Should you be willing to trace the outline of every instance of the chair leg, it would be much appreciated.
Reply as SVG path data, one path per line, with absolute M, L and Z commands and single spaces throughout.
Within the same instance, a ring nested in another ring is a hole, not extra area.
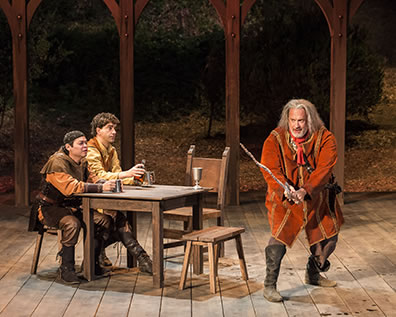
M 31 274 L 36 274 L 37 272 L 38 263 L 41 249 L 44 233 L 45 232 L 38 232 L 38 234 L 36 240 L 35 249 L 34 253 L 33 258 L 31 269 Z
M 219 255 L 220 257 L 224 257 L 225 255 L 225 244 L 226 243 L 222 242 L 220 244 L 219 252 L 220 250 Z M 224 221 L 222 217 L 218 217 L 217 220 L 217 226 L 224 226 Z
M 191 253 L 192 245 L 192 241 L 187 241 L 186 245 L 186 249 L 184 258 L 181 276 L 181 279 L 179 285 L 179 290 L 183 290 L 185 287 L 186 279 L 189 265 Z
M 216 279 L 217 275 L 216 258 L 215 249 L 213 243 L 208 243 L 208 251 L 209 269 L 210 289 L 211 293 L 215 294 L 216 292 Z
M 57 232 L 57 238 L 58 248 L 58 252 L 61 251 L 62 247 L 62 242 L 61 244 L 62 238 L 62 230 L 58 229 Z
M 239 235 L 238 234 L 235 238 L 236 246 L 238 254 L 240 267 L 241 271 L 242 277 L 244 280 L 248 280 L 248 275 L 246 265 L 246 263 L 243 250 L 241 236 Z
M 215 244 L 214 248 L 215 260 L 215 264 L 216 276 L 218 276 L 218 265 L 220 254 L 221 247 L 221 243 L 217 244 Z M 224 243 L 223 244 L 224 246 Z
M 183 230 L 186 232 L 190 232 L 194 231 L 192 229 L 192 217 L 190 217 L 188 221 L 184 221 L 183 224 Z M 186 244 L 184 244 L 184 252 L 186 252 Z M 190 264 L 192 264 L 192 259 L 190 256 Z
M 189 217 L 187 222 L 186 220 L 184 223 L 184 230 L 187 232 L 192 232 L 193 230 L 192 221 L 192 217 Z

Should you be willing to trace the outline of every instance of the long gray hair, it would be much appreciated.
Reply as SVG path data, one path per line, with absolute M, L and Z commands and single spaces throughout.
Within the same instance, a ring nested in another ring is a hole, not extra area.
M 304 109 L 307 116 L 307 121 L 308 125 L 309 133 L 313 133 L 319 130 L 324 124 L 319 115 L 315 107 L 312 103 L 307 100 L 303 99 L 292 99 L 283 108 L 278 126 L 286 130 L 289 130 L 288 120 L 289 118 L 289 109 Z

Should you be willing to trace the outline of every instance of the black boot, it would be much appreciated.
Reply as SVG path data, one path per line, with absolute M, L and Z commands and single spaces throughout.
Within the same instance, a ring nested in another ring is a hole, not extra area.
M 62 259 L 62 261 L 61 265 L 59 269 L 59 276 L 62 281 L 67 284 L 76 284 L 80 283 L 80 279 L 77 276 L 75 270 L 75 250 L 74 246 L 69 247 L 63 246 L 61 251 L 59 253 Z
M 129 254 L 133 256 L 136 256 L 138 261 L 140 270 L 147 273 L 152 274 L 152 262 L 150 258 L 146 252 L 140 245 L 136 239 L 135 239 L 130 231 L 125 231 L 124 229 L 120 229 L 118 233 L 119 233 L 120 239 L 126 248 Z
M 327 272 L 330 266 L 330 262 L 326 260 L 326 262 L 321 266 L 319 260 L 318 262 L 318 257 L 311 255 L 309 258 L 306 269 L 305 280 L 306 284 L 317 285 L 317 286 L 328 287 L 333 287 L 337 285 L 336 281 L 330 280 L 320 275 L 320 272 Z
M 102 252 L 104 243 L 102 239 L 96 238 L 94 240 L 95 244 L 94 255 L 95 266 L 94 267 L 96 276 L 101 276 L 109 272 L 111 270 L 105 269 L 107 268 L 101 266 L 99 258 L 101 253 Z
M 110 267 L 112 266 L 112 262 L 110 260 L 107 256 L 105 252 L 105 248 L 102 248 L 101 252 L 99 256 L 99 265 L 102 267 Z
M 274 244 L 272 245 L 268 245 L 265 250 L 266 256 L 266 275 L 264 283 L 264 293 L 263 291 L 264 296 L 268 301 L 275 302 L 279 302 L 283 300 L 282 296 L 279 293 L 276 288 L 277 281 L 279 274 L 281 261 L 286 252 L 286 245 Z

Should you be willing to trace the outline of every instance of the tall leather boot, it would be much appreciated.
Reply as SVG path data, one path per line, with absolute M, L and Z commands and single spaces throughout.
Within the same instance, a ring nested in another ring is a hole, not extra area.
M 313 254 L 309 258 L 306 269 L 305 279 L 305 283 L 308 284 L 320 286 L 325 287 L 333 287 L 337 285 L 336 281 L 330 280 L 320 275 L 320 272 L 327 272 L 330 266 L 330 262 L 326 260 L 327 261 L 321 266 L 317 256 L 316 258 Z
M 266 275 L 264 283 L 264 290 L 263 294 L 266 299 L 271 302 L 278 302 L 283 301 L 283 298 L 277 290 L 276 287 L 278 276 L 279 276 L 281 261 L 286 252 L 286 245 L 274 244 L 272 245 L 268 245 L 265 250 L 266 256 Z
M 74 246 L 66 247 L 68 246 L 63 246 L 61 251 L 59 253 L 62 259 L 62 261 L 61 265 L 59 269 L 59 276 L 62 281 L 67 284 L 76 284 L 80 283 L 80 279 L 77 276 L 75 270 L 75 248 Z
M 110 260 L 107 256 L 105 251 L 105 247 L 103 247 L 100 253 L 99 258 L 99 265 L 102 267 L 110 267 L 112 266 L 112 262 Z
M 130 231 L 126 231 L 123 227 L 122 229 L 118 230 L 121 242 L 123 243 L 127 250 L 130 255 L 136 256 L 138 261 L 140 270 L 147 273 L 152 274 L 152 262 L 150 258 L 146 252 L 141 246 L 136 239 L 135 239 Z
M 111 270 L 105 269 L 107 268 L 101 266 L 99 258 L 102 251 L 103 250 L 104 242 L 102 239 L 96 238 L 94 240 L 95 245 L 94 250 L 94 261 L 95 265 L 94 267 L 95 271 L 95 275 L 99 276 L 104 275 L 104 274 L 109 272 Z

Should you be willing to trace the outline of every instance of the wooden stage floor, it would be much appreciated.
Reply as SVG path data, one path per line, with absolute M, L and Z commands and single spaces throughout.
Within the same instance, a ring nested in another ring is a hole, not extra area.
M 339 282 L 336 288 L 326 289 L 304 284 L 304 269 L 309 254 L 303 233 L 293 247 L 289 249 L 283 261 L 278 286 L 282 295 L 289 299 L 281 303 L 269 303 L 262 296 L 265 267 L 264 249 L 269 238 L 269 231 L 263 193 L 241 194 L 241 206 L 227 208 L 226 225 L 246 227 L 246 231 L 242 236 L 250 280 L 246 282 L 241 279 L 234 242 L 226 242 L 226 256 L 219 261 L 218 294 L 212 295 L 209 290 L 208 267 L 205 261 L 205 273 L 199 276 L 189 274 L 188 288 L 182 291 L 177 290 L 183 257 L 168 258 L 165 265 L 165 287 L 161 289 L 152 289 L 152 277 L 138 273 L 136 269 L 126 269 L 125 248 L 107 247 L 107 253 L 117 268 L 110 276 L 75 286 L 63 285 L 57 278 L 57 269 L 59 265 L 56 261 L 57 237 L 45 235 L 37 276 L 30 275 L 30 269 L 35 243 L 36 233 L 27 232 L 28 210 L 0 204 L 0 316 L 167 316 L 333 316 L 396 316 L 396 193 L 350 193 L 345 196 L 344 214 L 346 222 L 341 233 L 337 249 L 330 259 L 332 266 L 326 276 Z M 151 253 L 151 219 L 149 214 L 138 214 L 138 235 L 140 243 Z M 82 262 L 82 246 L 80 241 L 77 250 L 77 266 Z M 180 248 L 167 251 L 168 255 L 184 251 Z

